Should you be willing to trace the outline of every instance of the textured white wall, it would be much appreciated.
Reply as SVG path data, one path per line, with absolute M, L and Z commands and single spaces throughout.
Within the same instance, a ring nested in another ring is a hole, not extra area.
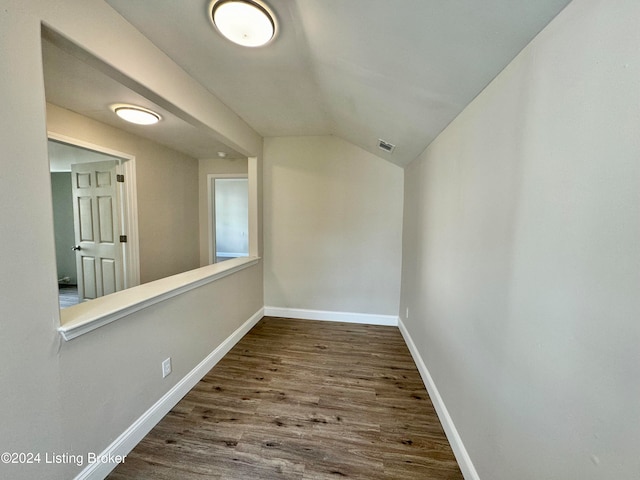
M 274 307 L 389 315 L 397 315 L 399 301 L 403 188 L 402 169 L 383 160 L 339 138 L 331 136 L 266 138 L 264 150 L 265 284 L 265 304 Z
M 99 453 L 263 305 L 261 264 L 150 307 L 67 343 L 56 332 L 59 322 L 51 196 L 47 151 L 45 100 L 40 42 L 42 21 L 57 30 L 211 128 L 246 154 L 261 157 L 262 139 L 214 97 L 198 85 L 102 0 L 30 0 L 1 0 L 0 9 L 0 159 L 4 170 L 0 177 L 0 245 L 11 254 L 0 256 L 0 383 L 2 390 L 0 397 L 1 452 Z M 82 469 L 73 464 L 0 465 L 0 478 L 60 480 L 72 478 Z M 173 360 L 173 373 L 165 379 L 160 378 L 160 362 L 169 355 Z
M 411 309 L 406 325 L 432 375 L 482 480 L 638 479 L 640 475 L 640 321 L 640 28 L 640 3 L 635 0 L 616 1 L 574 0 L 405 171 L 404 249 L 401 312 Z
M 57 276 L 58 280 L 67 276 L 69 280 L 67 283 L 76 285 L 77 281 L 77 277 L 75 252 L 70 249 L 75 244 L 72 187 L 71 172 L 51 172 L 52 203 L 54 219 L 54 227 L 56 254 Z

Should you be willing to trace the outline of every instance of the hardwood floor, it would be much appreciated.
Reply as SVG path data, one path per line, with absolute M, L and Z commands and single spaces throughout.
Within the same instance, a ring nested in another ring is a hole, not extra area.
M 211 370 L 143 440 L 109 476 L 109 480 L 230 479 L 236 480 L 289 479 L 312 480 L 344 478 L 374 480 L 459 480 L 463 478 L 411 356 L 397 328 L 265 317 Z

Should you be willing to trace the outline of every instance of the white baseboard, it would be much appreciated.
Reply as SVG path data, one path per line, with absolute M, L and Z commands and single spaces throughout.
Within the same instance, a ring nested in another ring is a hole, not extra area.
M 191 371 L 128 428 L 101 453 L 100 457 L 107 457 L 126 456 L 151 430 L 222 358 L 264 315 L 264 309 L 261 308 L 225 340 Z M 74 480 L 103 480 L 119 463 L 94 463 L 86 466 Z
M 399 318 L 398 323 L 400 331 L 403 336 L 421 376 L 436 411 L 463 475 L 466 480 L 481 480 L 475 468 L 458 432 L 439 392 L 417 348 L 403 322 Z
M 395 316 L 282 308 L 266 306 L 258 311 L 234 332 L 129 427 L 101 453 L 99 457 L 109 457 L 126 456 L 177 403 L 194 387 L 209 370 L 219 362 L 222 358 L 264 315 L 300 319 L 334 321 L 352 323 L 398 326 L 416 364 L 462 472 L 465 480 L 481 480 L 468 454 L 434 382 L 426 366 L 402 320 Z M 73 480 L 103 480 L 119 463 L 94 463 L 86 466 Z
M 344 312 L 326 311 L 265 306 L 264 311 L 265 316 L 283 317 L 297 319 L 330 321 L 389 326 L 398 326 L 398 317 L 391 315 L 384 315 Z

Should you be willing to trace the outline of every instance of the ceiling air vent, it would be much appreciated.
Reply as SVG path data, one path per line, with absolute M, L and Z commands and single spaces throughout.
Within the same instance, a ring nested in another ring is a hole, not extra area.
M 392 144 L 381 139 L 378 139 L 378 147 L 383 150 L 389 153 L 392 153 L 396 146 Z

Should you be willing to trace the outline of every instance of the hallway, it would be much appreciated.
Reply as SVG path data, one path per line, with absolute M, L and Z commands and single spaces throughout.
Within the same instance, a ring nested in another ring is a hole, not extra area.
M 265 317 L 212 369 L 144 439 L 109 476 L 109 480 L 210 479 L 321 479 L 330 478 L 379 479 L 462 480 L 462 476 L 412 358 L 397 328 Z

